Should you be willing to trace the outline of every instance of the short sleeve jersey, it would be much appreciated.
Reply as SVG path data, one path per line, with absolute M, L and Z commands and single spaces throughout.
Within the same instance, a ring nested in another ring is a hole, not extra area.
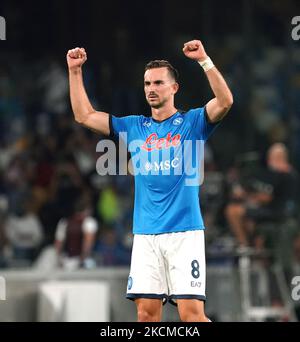
M 183 113 L 179 111 L 163 121 L 157 121 L 151 117 L 140 115 L 133 115 L 120 118 L 110 115 L 110 124 L 111 134 L 126 141 L 131 158 L 135 179 L 135 188 L 133 234 L 155 234 L 204 229 L 199 200 L 200 184 L 203 177 L 204 144 L 217 125 L 209 123 L 205 107 L 200 107 Z

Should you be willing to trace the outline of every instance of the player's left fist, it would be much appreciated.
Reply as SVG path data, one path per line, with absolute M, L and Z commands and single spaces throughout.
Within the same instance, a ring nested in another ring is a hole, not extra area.
M 206 59 L 208 57 L 202 44 L 200 40 L 191 40 L 193 41 L 186 42 L 184 45 L 183 49 L 182 49 L 184 54 L 189 58 L 198 61 L 202 61 Z

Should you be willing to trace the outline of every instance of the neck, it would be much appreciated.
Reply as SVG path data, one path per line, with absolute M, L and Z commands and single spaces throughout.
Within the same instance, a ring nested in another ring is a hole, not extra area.
M 151 108 L 152 118 L 158 121 L 162 121 L 168 118 L 177 112 L 177 109 L 173 106 L 175 105 L 171 105 L 167 106 L 164 106 L 160 108 Z

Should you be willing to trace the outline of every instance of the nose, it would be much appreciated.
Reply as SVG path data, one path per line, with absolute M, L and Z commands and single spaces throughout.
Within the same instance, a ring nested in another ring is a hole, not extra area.
M 154 84 L 150 84 L 148 88 L 149 93 L 154 92 L 156 88 Z

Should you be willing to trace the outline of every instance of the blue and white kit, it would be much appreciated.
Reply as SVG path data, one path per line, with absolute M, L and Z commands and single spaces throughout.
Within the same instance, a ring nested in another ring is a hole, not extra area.
M 110 115 L 110 129 L 113 136 L 123 138 L 125 132 L 128 148 L 131 153 L 132 162 L 135 175 L 135 193 L 133 226 L 134 240 L 130 273 L 127 292 L 127 297 L 132 298 L 192 298 L 205 299 L 205 276 L 204 227 L 199 200 L 200 181 L 203 171 L 200 164 L 203 159 L 203 145 L 217 125 L 209 123 L 205 107 L 190 110 L 183 113 L 178 111 L 164 121 L 157 121 L 151 117 L 140 115 L 133 115 L 120 118 Z

